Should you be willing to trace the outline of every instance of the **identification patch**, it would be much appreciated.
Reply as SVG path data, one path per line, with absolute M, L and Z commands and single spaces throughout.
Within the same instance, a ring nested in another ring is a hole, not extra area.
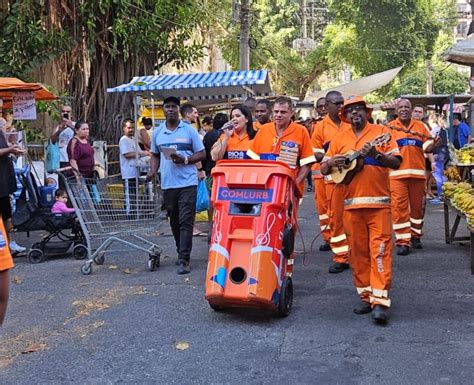
M 279 156 L 278 160 L 287 163 L 290 168 L 296 168 L 298 159 L 299 152 L 299 148 L 298 144 L 290 141 L 283 141 L 281 144 L 280 149 Z
M 273 196 L 273 190 L 269 189 L 265 190 L 249 189 L 232 189 L 225 187 L 220 187 L 218 191 L 218 200 L 224 201 L 228 201 L 248 203 L 253 203 L 272 202 Z

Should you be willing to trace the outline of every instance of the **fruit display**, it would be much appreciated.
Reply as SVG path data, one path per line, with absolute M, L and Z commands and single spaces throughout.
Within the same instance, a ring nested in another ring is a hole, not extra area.
M 444 172 L 444 175 L 447 177 L 450 182 L 459 182 L 461 181 L 461 177 L 456 167 L 454 166 L 448 166 Z
M 456 150 L 455 150 L 458 161 L 458 164 L 470 164 L 474 163 L 474 147 L 469 146 L 465 146 L 460 149 Z
M 474 189 L 470 183 L 464 182 L 459 183 L 445 182 L 442 188 L 445 199 L 449 199 L 453 207 L 465 214 L 469 227 L 474 228 Z

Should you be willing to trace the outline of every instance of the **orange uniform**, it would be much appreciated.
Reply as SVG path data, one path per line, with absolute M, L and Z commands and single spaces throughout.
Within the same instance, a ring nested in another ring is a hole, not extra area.
M 2 271 L 10 269 L 14 266 L 12 257 L 9 248 L 7 234 L 2 220 L 0 217 L 0 271 Z
M 392 252 L 390 202 L 389 170 L 376 160 L 367 156 L 364 160 L 364 167 L 354 175 L 352 180 L 343 191 L 344 207 L 344 228 L 348 238 L 351 250 L 350 261 L 353 271 L 354 284 L 362 301 L 369 303 L 373 306 L 377 305 L 390 306 L 390 300 L 387 294 L 391 284 Z M 357 138 L 352 128 L 347 129 L 332 140 L 327 155 L 331 157 L 338 154 L 344 154 L 351 150 L 359 150 L 364 144 L 373 140 L 378 136 L 384 133 L 384 127 L 368 123 Z M 380 152 L 386 154 L 399 155 L 397 144 L 393 141 L 376 149 Z
M 405 129 L 425 135 L 427 137 L 424 138 L 407 133 L 393 130 L 392 134 L 398 145 L 403 161 L 399 169 L 390 171 L 391 194 L 393 227 L 395 234 L 397 246 L 409 246 L 412 237 L 421 238 L 424 214 L 425 202 L 425 185 L 426 175 L 424 151 L 429 137 L 429 133 L 424 124 L 420 121 L 412 119 L 407 128 L 397 119 L 391 122 L 391 125 Z
M 246 155 L 255 160 L 261 159 L 264 160 L 277 160 L 287 163 L 290 168 L 294 170 L 294 177 L 295 179 L 299 171 L 300 167 L 314 163 L 315 159 L 309 135 L 305 127 L 292 121 L 289 126 L 285 129 L 280 137 L 278 136 L 274 121 L 262 126 L 251 143 Z M 302 186 L 298 186 L 301 193 L 302 191 Z M 302 185 L 305 185 L 303 180 Z
M 336 188 L 329 176 L 324 177 L 325 183 L 325 192 L 327 212 L 329 224 L 330 238 L 331 249 L 335 255 L 333 259 L 334 263 L 348 263 L 349 247 L 343 225 L 343 206 L 342 197 L 344 186 L 340 185 Z M 313 132 L 312 139 L 312 144 L 315 152 L 325 154 L 332 140 L 340 134 L 345 129 L 350 128 L 350 124 L 341 121 L 339 127 L 327 114 L 322 121 L 318 122 Z M 317 172 L 319 165 L 313 167 L 312 171 Z
M 241 138 L 235 131 L 228 140 L 226 150 L 224 154 L 224 159 L 249 159 L 246 153 L 250 146 L 251 140 L 246 132 Z M 222 134 L 213 146 L 222 146 L 223 136 Z

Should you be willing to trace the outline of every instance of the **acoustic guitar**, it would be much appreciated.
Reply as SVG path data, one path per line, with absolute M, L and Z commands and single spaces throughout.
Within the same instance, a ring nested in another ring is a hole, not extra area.
M 360 150 L 356 151 L 350 150 L 345 154 L 346 158 L 344 166 L 340 167 L 333 167 L 330 175 L 333 181 L 337 184 L 342 183 L 345 179 L 347 175 L 350 171 L 354 170 L 357 164 L 357 160 L 360 156 Z M 375 138 L 373 141 L 368 143 L 372 146 L 379 146 L 387 143 L 391 140 L 391 136 L 388 132 Z

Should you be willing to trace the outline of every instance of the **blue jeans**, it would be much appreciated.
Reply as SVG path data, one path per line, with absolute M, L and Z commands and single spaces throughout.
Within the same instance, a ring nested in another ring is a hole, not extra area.
M 435 160 L 435 171 L 433 172 L 433 176 L 436 182 L 437 190 L 437 197 L 440 198 L 442 193 L 442 184 L 448 180 L 444 174 L 444 169 L 445 161 L 443 160 Z

